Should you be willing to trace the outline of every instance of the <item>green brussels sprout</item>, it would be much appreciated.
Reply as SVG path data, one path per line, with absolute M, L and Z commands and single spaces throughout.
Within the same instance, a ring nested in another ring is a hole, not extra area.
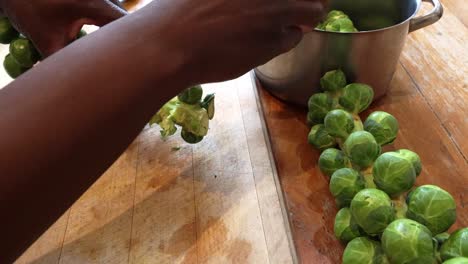
M 415 182 L 416 178 L 415 171 L 411 162 L 406 159 L 399 154 L 395 152 L 388 152 L 379 156 L 375 161 L 373 168 L 373 173 L 374 181 L 378 188 L 384 191 L 391 196 L 395 196 L 411 189 Z
M 316 28 L 321 30 L 325 30 L 325 26 L 334 21 L 341 18 L 348 18 L 348 17 L 344 12 L 337 10 L 331 10 L 327 15 L 327 16 L 323 22 L 319 24 Z
M 182 139 L 186 142 L 190 144 L 194 144 L 198 143 L 202 141 L 204 137 L 202 136 L 198 136 L 194 134 L 183 129 L 182 128 L 181 135 Z
M 41 57 L 34 45 L 30 40 L 23 37 L 19 37 L 10 43 L 9 49 L 11 56 L 15 59 L 18 64 L 24 67 L 29 68 L 33 67 L 37 63 Z
M 447 231 L 454 223 L 456 219 L 456 206 L 455 201 L 451 195 L 446 191 L 434 185 L 425 185 L 419 187 L 412 191 L 408 203 L 407 217 L 424 225 L 434 234 L 438 234 Z
M 187 104 L 180 101 L 176 97 L 166 103 L 152 118 L 149 122 L 150 125 L 157 123 L 161 129 L 161 136 L 165 138 L 175 133 L 177 129 L 175 125 L 179 125 L 187 132 L 189 132 L 197 136 L 202 137 L 206 136 L 209 128 L 209 120 L 207 111 L 198 104 Z
M 382 246 L 385 253 L 391 263 L 400 264 L 412 263 L 419 264 L 427 263 L 429 264 L 435 262 L 434 249 L 434 245 L 431 232 L 424 225 L 409 219 L 398 219 L 388 225 L 388 226 L 383 233 L 381 239 Z
M 312 127 L 308 135 L 308 143 L 320 150 L 322 150 L 333 147 L 337 144 L 335 138 L 329 135 L 323 124 L 319 124 Z
M 361 232 L 359 227 L 352 218 L 351 215 L 349 208 L 341 208 L 336 215 L 334 225 L 334 230 L 335 236 L 339 239 L 344 242 L 347 242 L 352 240 L 357 237 L 361 236 Z
M 345 154 L 355 166 L 357 166 L 363 169 L 371 166 L 376 159 L 380 154 L 381 148 L 376 141 L 373 136 L 369 132 L 363 131 L 357 131 L 352 133 L 351 133 L 344 143 L 343 146 L 343 150 Z
M 443 244 L 440 250 L 440 255 L 443 261 L 453 258 L 459 257 L 463 257 L 468 258 L 468 227 L 460 229 L 451 234 L 447 241 Z
M 333 10 L 328 13 L 328 14 L 325 20 L 316 27 L 318 29 L 327 31 L 338 32 L 357 32 L 358 30 L 354 27 L 353 23 L 347 15 L 341 11 L 337 10 Z
M 79 39 L 84 37 L 88 34 L 87 33 L 85 30 L 81 29 L 78 34 L 76 38 L 77 39 Z
M 338 18 L 324 25 L 324 30 L 334 32 L 340 32 L 345 33 L 354 32 L 358 32 L 358 31 L 354 26 L 353 22 L 348 18 Z
M 359 264 L 363 263 L 370 264 L 383 264 L 388 263 L 388 261 L 379 242 L 370 239 L 366 237 L 358 237 L 349 242 L 346 247 L 343 254 L 343 264 Z
M 201 86 L 199 85 L 198 85 L 186 89 L 179 94 L 178 97 L 179 100 L 184 103 L 194 105 L 192 104 L 197 104 L 199 103 L 201 99 L 203 94 L 203 90 Z
M 214 118 L 215 108 L 215 103 L 214 98 L 215 100 L 215 94 L 208 94 L 203 100 L 200 104 L 207 112 L 208 113 L 208 117 L 210 120 Z
M 376 140 L 378 144 L 382 146 L 384 145 L 391 144 L 396 139 L 399 128 L 399 124 L 395 117 L 388 113 L 382 111 L 372 112 L 364 123 L 364 129 L 372 134 Z
M 0 43 L 3 44 L 8 44 L 15 39 L 19 37 L 19 33 L 12 25 L 7 17 L 0 17 Z
M 355 84 L 350 84 L 345 87 L 342 94 L 339 99 L 339 103 L 343 108 L 352 113 L 356 114 L 360 113 L 369 107 L 372 102 L 374 95 L 373 88 L 365 84 L 353 83 Z
M 458 258 L 453 258 L 448 260 L 444 262 L 442 263 L 444 264 L 468 264 L 468 258 L 462 257 L 456 257 Z
M 348 17 L 343 11 L 337 10 L 333 10 L 328 13 L 326 18 L 328 19 L 332 19 L 335 20 L 341 18 L 348 18 Z
M 308 105 L 309 112 L 308 115 L 308 120 L 313 124 L 319 124 L 323 123 L 325 117 L 330 110 L 332 110 L 333 106 L 333 100 L 328 94 L 322 93 L 318 93 L 313 95 L 309 98 Z
M 192 133 L 197 136 L 206 136 L 209 128 L 209 120 L 207 111 L 203 108 L 198 105 L 193 105 L 182 103 L 173 111 L 172 118 L 174 122 L 188 132 Z
M 343 152 L 337 149 L 333 148 L 329 148 L 325 150 L 324 150 L 321 155 L 320 154 L 318 165 L 319 163 L 319 167 L 323 174 L 327 176 L 331 176 L 336 170 L 347 167 L 347 166 L 349 162 L 347 158 L 343 153 Z
M 346 85 L 346 77 L 343 71 L 339 70 L 334 70 L 332 71 L 326 72 L 324 76 L 320 79 L 320 83 L 322 90 L 331 92 L 335 92 L 345 87 Z
M 378 235 L 383 232 L 386 227 L 395 219 L 395 212 L 389 197 L 385 192 L 377 189 L 364 189 L 357 193 L 351 202 L 350 210 L 354 219 L 365 232 L 370 235 Z
M 324 122 L 325 127 L 330 135 L 343 139 L 346 139 L 353 130 L 354 128 L 354 120 L 351 114 L 345 111 L 340 109 L 330 111 L 325 117 Z
M 446 232 L 438 234 L 435 236 L 434 235 L 434 240 L 435 238 L 437 242 L 439 246 L 440 246 L 447 241 L 450 236 L 450 234 Z
M 174 121 L 173 120 L 172 116 L 175 109 L 176 108 L 177 108 L 180 103 L 180 101 L 176 99 L 173 99 L 168 102 L 153 116 L 149 122 L 149 125 L 157 124 L 159 125 L 161 129 L 160 131 L 162 138 L 166 138 L 174 134 L 177 130 L 177 128 Z
M 329 186 L 330 191 L 335 198 L 337 203 L 340 207 L 349 206 L 351 201 L 358 192 L 365 188 L 365 184 L 364 180 L 360 174 L 356 170 L 348 168 L 343 168 L 338 170 L 337 170 L 332 174 Z
M 5 57 L 3 64 L 4 68 L 6 72 L 10 77 L 14 79 L 18 77 L 22 74 L 29 70 L 31 68 L 24 67 L 19 64 L 18 63 L 12 56 L 11 54 L 7 54 Z
M 412 163 L 414 170 L 415 168 L 416 177 L 418 177 L 422 171 L 422 166 L 420 158 L 415 152 L 405 149 L 401 149 L 396 151 L 395 152 L 399 154 L 403 157 L 408 160 Z

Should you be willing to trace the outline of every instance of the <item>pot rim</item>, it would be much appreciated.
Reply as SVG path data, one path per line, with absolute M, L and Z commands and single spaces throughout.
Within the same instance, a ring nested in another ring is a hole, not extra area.
M 354 32 L 341 32 L 327 31 L 314 28 L 312 31 L 306 33 L 305 35 L 309 34 L 313 32 L 325 34 L 326 34 L 347 35 L 373 33 L 378 32 L 398 27 L 409 22 L 410 20 L 414 18 L 420 9 L 422 1 L 423 0 L 417 0 L 417 5 L 415 10 L 412 15 L 403 21 L 394 25 L 388 27 L 371 30 Z

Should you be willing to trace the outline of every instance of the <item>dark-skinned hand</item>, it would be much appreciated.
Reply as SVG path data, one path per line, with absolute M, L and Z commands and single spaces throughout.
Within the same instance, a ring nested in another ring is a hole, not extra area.
M 2 8 L 3 15 L 7 16 L 16 29 L 32 41 L 43 57 L 46 57 L 63 48 L 75 39 L 84 24 L 102 26 L 119 18 L 125 15 L 126 11 L 122 8 L 118 0 L 0 0 Z

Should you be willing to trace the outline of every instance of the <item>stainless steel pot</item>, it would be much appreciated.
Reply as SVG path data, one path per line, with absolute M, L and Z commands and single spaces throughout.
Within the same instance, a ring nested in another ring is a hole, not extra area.
M 319 79 L 327 71 L 340 68 L 346 73 L 348 81 L 365 83 L 371 85 L 374 89 L 376 98 L 383 96 L 387 91 L 394 73 L 408 33 L 424 27 L 434 23 L 442 17 L 443 9 L 438 0 L 422 0 L 432 3 L 434 7 L 430 13 L 421 17 L 415 17 L 421 5 L 421 0 L 331 0 L 330 9 L 343 11 L 349 15 L 360 32 L 354 33 L 337 33 L 315 30 L 305 35 L 301 43 L 291 51 L 275 58 L 269 62 L 255 69 L 256 75 L 264 87 L 277 97 L 291 103 L 305 106 L 309 97 L 319 91 Z

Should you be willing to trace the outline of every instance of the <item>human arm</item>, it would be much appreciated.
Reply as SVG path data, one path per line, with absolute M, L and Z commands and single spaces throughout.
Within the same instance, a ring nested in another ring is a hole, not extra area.
M 2 214 L 0 226 L 5 227 L 0 244 L 0 262 L 7 263 L 14 259 L 55 221 L 114 161 L 138 134 L 148 120 L 165 102 L 185 88 L 194 84 L 225 80 L 239 75 L 296 45 L 302 36 L 294 24 L 313 24 L 318 20 L 321 9 L 315 3 L 260 0 L 241 0 L 237 1 L 217 0 L 190 1 L 186 0 L 158 0 L 143 9 L 116 21 L 102 28 L 97 32 L 75 42 L 45 60 L 0 91 L 0 147 L 0 210 Z

